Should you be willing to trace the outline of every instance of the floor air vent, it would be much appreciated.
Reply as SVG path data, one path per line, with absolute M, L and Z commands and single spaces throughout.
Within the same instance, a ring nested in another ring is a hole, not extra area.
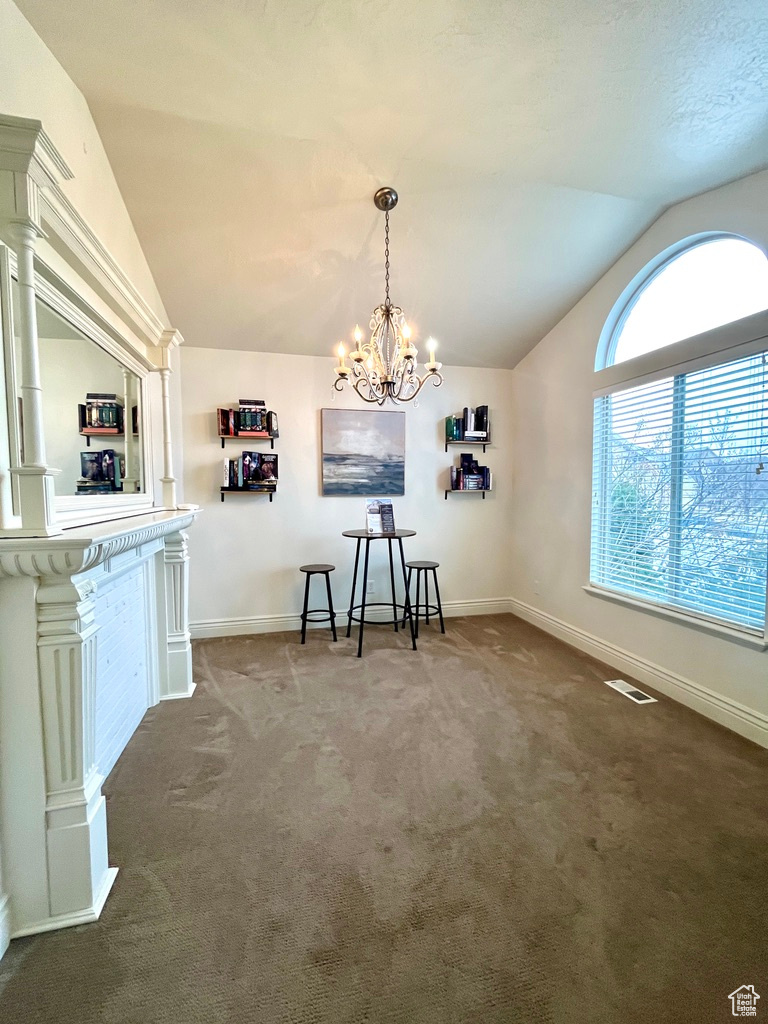
M 657 700 L 649 695 L 639 690 L 622 679 L 606 681 L 606 685 L 610 686 L 637 704 L 644 703 L 657 702 Z

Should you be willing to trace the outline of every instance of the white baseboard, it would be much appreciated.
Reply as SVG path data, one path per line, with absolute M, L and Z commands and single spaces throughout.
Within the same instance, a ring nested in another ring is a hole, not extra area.
M 511 598 L 508 602 L 508 610 L 519 617 L 584 652 L 623 672 L 763 747 L 768 747 L 768 717 L 760 713 L 664 668 L 650 661 L 518 600 Z
M 192 639 L 196 639 L 287 631 L 297 631 L 302 628 L 299 614 L 294 615 L 275 615 L 235 618 L 202 620 L 190 623 L 190 632 Z M 479 599 L 463 601 L 443 602 L 443 613 L 446 618 L 451 617 L 508 613 L 510 609 L 510 600 L 506 598 L 497 599 Z M 370 617 L 374 619 L 379 617 L 383 620 L 391 615 L 387 608 L 372 608 Z M 337 630 L 342 622 L 346 629 L 346 608 L 343 612 L 337 608 Z M 328 623 L 318 623 L 314 626 L 310 623 L 310 628 L 328 628 Z
M 10 900 L 7 895 L 0 897 L 0 959 L 7 949 L 11 938 L 11 927 Z

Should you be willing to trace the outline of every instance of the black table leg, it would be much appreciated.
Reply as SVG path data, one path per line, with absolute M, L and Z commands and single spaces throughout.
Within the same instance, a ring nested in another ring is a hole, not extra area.
M 325 573 L 326 586 L 327 590 L 328 604 L 332 633 L 334 642 L 337 642 L 337 636 L 335 624 L 335 614 L 333 606 L 332 596 L 330 582 L 330 573 Z
M 357 539 L 352 587 L 348 616 L 348 622 L 346 634 L 347 638 L 349 638 L 351 634 L 351 627 L 357 576 L 361 538 L 357 538 Z
M 392 538 L 387 538 L 388 545 L 391 587 L 392 606 L 394 631 L 398 632 L 398 621 L 399 617 L 397 609 L 394 573 L 394 568 L 392 548 Z
M 360 658 L 362 654 L 363 637 L 364 629 L 364 620 L 366 604 L 366 598 L 368 575 L 370 540 L 366 539 L 366 545 L 364 563 L 364 570 L 362 588 L 362 599 L 359 632 L 358 650 L 357 657 Z
M 426 625 L 429 625 L 429 600 L 428 577 L 428 572 L 426 569 L 424 572 L 425 604 L 425 621 Z
M 432 569 L 433 573 L 437 604 L 441 629 L 441 633 L 445 633 L 444 623 L 440 596 L 436 570 Z
M 302 617 L 301 644 L 305 644 L 307 622 L 308 602 L 311 574 L 307 572 L 306 577 L 305 590 Z
M 402 542 L 402 538 L 397 538 L 398 540 L 405 592 L 404 600 L 410 624 L 410 628 L 412 641 L 412 649 L 416 651 L 416 637 L 414 631 L 413 615 L 411 606 L 406 573 L 406 567 Z

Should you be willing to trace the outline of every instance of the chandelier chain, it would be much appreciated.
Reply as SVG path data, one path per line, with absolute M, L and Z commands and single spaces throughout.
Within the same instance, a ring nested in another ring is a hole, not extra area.
M 386 308 L 390 308 L 390 295 L 389 291 L 390 277 L 390 263 L 389 259 L 390 255 L 389 246 L 389 211 L 385 211 L 385 282 L 386 300 L 385 302 Z

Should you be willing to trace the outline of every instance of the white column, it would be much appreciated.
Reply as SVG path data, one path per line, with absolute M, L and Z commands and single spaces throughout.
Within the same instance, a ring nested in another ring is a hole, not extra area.
M 11 483 L 11 469 L 19 462 L 18 426 L 14 411 L 10 406 L 16 399 L 16 390 L 12 348 L 11 279 L 8 247 L 0 242 L 0 410 L 5 407 L 8 399 L 7 415 L 0 415 L 0 532 L 21 527 L 21 519 L 13 504 L 13 488 L 18 483 Z
M 173 471 L 172 439 L 169 382 L 170 370 L 167 366 L 160 369 L 161 383 L 163 430 L 163 503 L 166 508 L 172 509 L 176 507 L 176 483 Z
M 23 430 L 24 452 L 24 465 L 45 468 L 46 462 L 42 415 L 42 391 L 40 381 L 35 289 L 34 280 L 34 257 L 37 228 L 30 222 L 16 222 L 12 227 L 18 263 L 19 325 L 21 344 L 21 387 L 24 409 Z
M 38 230 L 31 220 L 15 221 L 10 228 L 17 256 L 17 266 L 19 298 L 19 329 L 21 346 L 21 374 L 23 461 L 21 467 L 12 470 L 18 475 L 23 532 L 45 535 L 61 532 L 55 526 L 53 474 L 46 465 L 42 404 L 42 392 L 40 380 L 34 273 L 34 253 Z
M 0 957 L 1 959 L 10 942 L 11 932 L 11 915 L 10 898 L 4 888 L 2 874 L 2 864 L 0 861 Z
M 135 460 L 132 421 L 133 389 L 134 375 L 127 368 L 122 369 L 124 384 L 123 390 L 124 410 L 123 414 L 124 428 L 125 462 L 125 476 L 123 480 L 123 491 L 127 494 L 132 494 L 136 492 L 137 478 L 135 474 Z
M 186 533 L 182 531 L 167 535 L 164 549 L 168 671 L 165 679 L 161 680 L 161 701 L 192 696 L 195 686 L 192 675 L 191 639 L 189 629 L 188 604 L 188 571 L 189 559 Z
M 53 926 L 97 919 L 118 870 L 108 868 L 106 806 L 101 790 L 103 780 L 95 764 L 96 631 L 92 583 L 46 577 L 42 580 L 37 592 L 38 652 L 46 782 L 46 841 L 49 911 Z

